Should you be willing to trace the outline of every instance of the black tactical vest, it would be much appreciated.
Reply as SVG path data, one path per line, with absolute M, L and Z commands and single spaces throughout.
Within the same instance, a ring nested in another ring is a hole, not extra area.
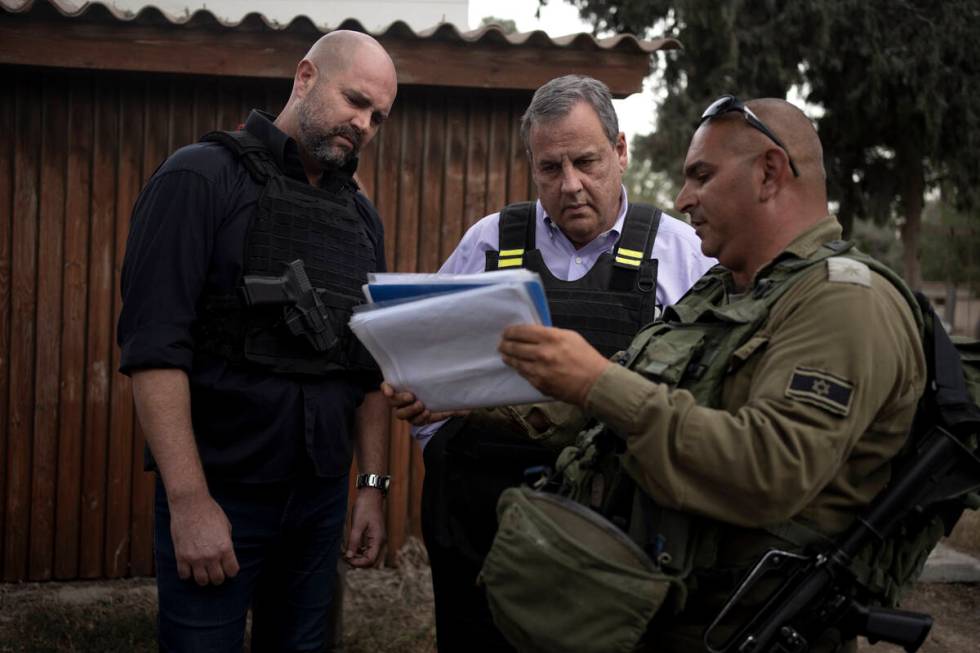
M 361 287 L 375 268 L 375 250 L 366 225 L 353 200 L 357 187 L 350 175 L 340 172 L 329 175 L 319 188 L 284 175 L 262 141 L 245 131 L 208 133 L 202 140 L 219 143 L 233 152 L 263 189 L 247 231 L 241 284 L 247 276 L 280 277 L 291 262 L 301 260 L 310 283 L 320 301 L 327 330 L 332 332 L 328 349 L 319 352 L 306 338 L 289 329 L 289 304 L 249 306 L 241 286 L 233 294 L 209 294 L 202 298 L 195 333 L 197 350 L 212 353 L 233 362 L 257 366 L 276 373 L 322 375 L 340 371 L 369 371 L 377 366 L 350 331 L 347 324 L 354 306 L 363 300 Z
M 485 269 L 489 271 L 510 267 L 523 267 L 539 274 L 545 288 L 554 325 L 579 332 L 594 347 L 607 357 L 628 347 L 637 331 L 657 317 L 656 292 L 658 261 L 650 256 L 662 215 L 660 210 L 648 205 L 630 203 L 620 238 L 612 252 L 604 252 L 585 276 L 575 281 L 565 281 L 555 277 L 544 263 L 540 250 L 536 249 L 535 203 L 526 202 L 508 205 L 501 211 L 499 223 L 499 251 L 487 251 Z

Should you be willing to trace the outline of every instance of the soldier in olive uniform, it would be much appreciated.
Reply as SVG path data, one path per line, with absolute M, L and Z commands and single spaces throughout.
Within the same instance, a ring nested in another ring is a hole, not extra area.
M 883 268 L 839 241 L 842 227 L 828 213 L 822 148 L 816 131 L 802 112 L 782 100 L 741 101 L 727 95 L 708 107 L 689 147 L 677 208 L 688 214 L 702 242 L 702 252 L 720 261 L 660 322 L 641 332 L 619 365 L 605 358 L 572 331 L 521 325 L 506 330 L 500 348 L 505 361 L 542 391 L 566 403 L 538 406 L 526 414 L 533 436 L 559 442 L 589 418 L 598 418 L 625 442 L 625 470 L 658 507 L 691 518 L 693 558 L 687 605 L 679 615 L 659 613 L 652 624 L 659 650 L 684 651 L 703 650 L 702 633 L 743 571 L 769 547 L 804 548 L 807 532 L 818 538 L 841 533 L 890 480 L 891 460 L 904 444 L 927 374 L 917 322 L 903 286 Z M 835 633 L 828 633 L 821 650 L 836 649 Z

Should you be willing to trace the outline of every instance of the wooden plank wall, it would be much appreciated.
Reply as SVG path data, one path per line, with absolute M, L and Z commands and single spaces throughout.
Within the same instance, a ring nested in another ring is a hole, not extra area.
M 143 441 L 132 407 L 129 378 L 119 374 L 114 329 L 120 307 L 118 287 L 130 211 L 142 184 L 169 152 L 216 128 L 236 128 L 252 106 L 278 111 L 290 91 L 288 81 L 163 76 L 5 67 L 0 97 L 0 549 L 0 581 L 151 576 L 153 477 L 142 471 Z M 531 198 L 532 188 L 516 125 L 530 94 L 412 87 L 401 88 L 394 112 L 379 136 L 363 153 L 358 177 L 385 219 L 389 270 L 432 272 L 451 251 L 469 225 L 508 202 Z M 393 486 L 388 500 L 389 562 L 408 536 L 419 534 L 419 499 L 423 472 L 421 454 L 404 425 L 392 420 L 388 433 Z

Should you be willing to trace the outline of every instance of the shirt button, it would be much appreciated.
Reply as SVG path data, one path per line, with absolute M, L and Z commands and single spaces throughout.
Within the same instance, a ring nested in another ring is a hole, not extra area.
M 582 260 L 581 257 L 576 257 L 575 259 L 575 263 L 580 264 L 582 264 Z

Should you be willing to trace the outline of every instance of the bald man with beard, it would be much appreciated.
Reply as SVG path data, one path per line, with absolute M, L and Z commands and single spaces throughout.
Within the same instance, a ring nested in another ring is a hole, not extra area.
M 383 226 L 376 211 L 354 182 L 358 152 L 375 136 L 392 108 L 398 86 L 394 65 L 379 43 L 365 34 L 335 30 L 319 39 L 297 66 L 290 98 L 278 116 L 252 110 L 242 130 L 207 134 L 201 142 L 178 150 L 155 172 L 136 201 L 122 274 L 123 305 L 118 327 L 122 372 L 132 376 L 135 406 L 148 446 L 147 467 L 156 472 L 155 557 L 160 604 L 159 633 L 161 651 L 241 651 L 247 611 L 252 608 L 252 651 L 320 651 L 331 638 L 327 624 L 347 507 L 348 471 L 355 453 L 361 470 L 345 557 L 355 567 L 374 564 L 385 539 L 383 512 L 387 465 L 383 425 L 387 415 L 376 365 L 345 326 L 368 273 L 385 269 Z M 303 294 L 304 311 L 290 292 Z
M 779 99 L 745 101 L 726 95 L 707 108 L 689 146 L 676 207 L 689 215 L 705 254 L 719 261 L 680 302 L 636 336 L 627 355 L 613 362 L 598 353 L 574 332 L 537 326 L 510 327 L 500 343 L 503 359 L 539 389 L 562 402 L 528 409 L 524 419 L 532 437 L 560 446 L 569 443 L 587 420 L 599 420 L 617 444 L 623 469 L 639 490 L 645 518 L 633 530 L 663 571 L 687 583 L 686 603 L 668 600 L 648 626 L 645 651 L 704 651 L 703 633 L 742 574 L 770 547 L 799 551 L 842 533 L 890 481 L 891 461 L 905 442 L 927 376 L 917 320 L 900 279 L 841 240 L 841 226 L 828 212 L 822 150 L 816 131 L 802 111 Z M 854 647 L 836 632 L 827 632 L 810 650 L 828 651 Z M 584 601 L 590 610 L 610 609 Z

